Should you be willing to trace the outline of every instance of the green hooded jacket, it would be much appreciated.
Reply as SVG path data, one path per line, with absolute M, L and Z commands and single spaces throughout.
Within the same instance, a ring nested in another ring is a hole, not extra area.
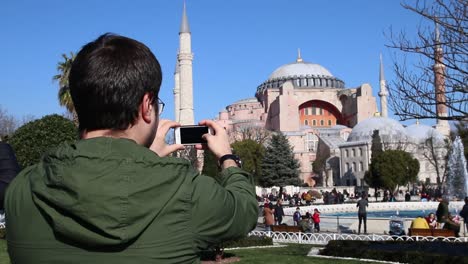
M 199 263 L 199 251 L 222 241 L 246 235 L 257 224 L 258 207 L 251 175 L 236 167 L 224 169 L 220 178 L 208 177 L 200 174 L 184 159 L 157 156 L 154 152 L 127 139 L 94 138 L 63 145 L 45 155 L 39 163 L 23 170 L 8 187 L 5 201 L 8 250 L 12 263 Z

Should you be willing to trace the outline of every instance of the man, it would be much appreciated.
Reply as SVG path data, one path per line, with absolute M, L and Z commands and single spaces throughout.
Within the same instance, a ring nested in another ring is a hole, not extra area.
M 285 215 L 284 212 L 282 205 L 282 199 L 278 199 L 274 210 L 275 222 L 276 225 L 280 225 L 282 224 L 283 216 Z
M 443 197 L 443 198 L 439 197 L 439 204 L 436 212 L 437 222 L 441 224 L 443 224 L 442 228 L 445 229 L 453 230 L 457 238 L 459 235 L 460 225 L 454 222 L 450 216 L 449 209 L 449 201 L 447 197 Z
M 408 202 L 411 200 L 411 196 L 409 192 L 410 191 L 406 191 L 405 196 L 405 201 Z
M 210 126 L 215 134 L 202 136 L 207 140 L 207 146 L 218 159 L 222 168 L 221 177 L 217 178 L 200 175 L 187 160 L 167 156 L 183 145 L 166 145 L 165 138 L 170 128 L 177 127 L 178 123 L 159 119 L 164 105 L 158 96 L 162 77 L 159 63 L 149 49 L 140 42 L 120 36 L 105 34 L 83 47 L 74 60 L 70 73 L 69 82 L 71 94 L 79 120 L 81 140 L 71 144 L 65 144 L 46 154 L 38 164 L 25 169 L 17 176 L 8 189 L 6 199 L 8 252 L 13 263 L 199 263 L 200 250 L 224 240 L 244 236 L 255 227 L 258 211 L 252 177 L 238 167 L 233 159 L 227 135 L 223 128 L 211 121 L 203 121 L 199 124 Z
M 465 224 L 465 227 L 467 231 L 468 229 L 468 197 L 465 197 L 464 201 L 465 203 L 461 211 L 460 212 L 460 216 L 462 217 Z
M 361 230 L 361 226 L 363 222 L 364 224 L 364 232 L 366 235 L 367 231 L 367 214 L 366 207 L 368 207 L 368 203 L 367 196 L 365 193 L 360 200 L 357 203 L 356 207 L 358 207 L 358 217 L 359 221 L 358 230 L 358 234 L 360 234 Z
M 302 232 L 307 233 L 311 233 L 312 231 L 312 229 L 310 225 L 310 215 L 308 212 L 307 214 L 300 217 L 302 218 L 301 221 L 299 223 L 299 227 L 300 227 Z

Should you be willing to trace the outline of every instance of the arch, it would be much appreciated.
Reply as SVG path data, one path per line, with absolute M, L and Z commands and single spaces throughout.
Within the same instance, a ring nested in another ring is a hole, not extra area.
M 307 119 L 309 124 L 313 124 L 314 127 L 316 122 L 319 126 L 325 127 L 329 127 L 335 124 L 343 124 L 343 120 L 341 112 L 332 104 L 328 102 L 320 100 L 310 100 L 303 103 L 299 106 L 299 110 L 300 124 L 304 124 Z M 316 120 L 315 122 L 312 120 Z

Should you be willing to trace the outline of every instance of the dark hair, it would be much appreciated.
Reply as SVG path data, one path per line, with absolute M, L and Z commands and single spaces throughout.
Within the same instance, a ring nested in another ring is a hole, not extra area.
M 138 108 L 142 101 L 143 97 L 146 93 L 150 94 L 157 110 L 157 99 L 162 79 L 162 74 L 160 65 L 153 53 L 143 44 L 135 40 L 125 37 L 107 33 L 99 37 L 95 40 L 85 45 L 77 55 L 71 67 L 69 78 L 69 85 L 72 98 L 79 121 L 81 132 L 85 129 L 89 131 L 101 129 L 124 130 L 135 123 L 138 113 Z

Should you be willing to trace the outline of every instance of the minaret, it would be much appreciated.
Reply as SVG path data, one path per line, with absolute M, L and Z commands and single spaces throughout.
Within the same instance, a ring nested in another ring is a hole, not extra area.
M 178 56 L 179 69 L 180 79 L 180 109 L 179 122 L 183 125 L 194 125 L 193 98 L 193 86 L 192 67 L 193 55 L 191 51 L 191 35 L 188 21 L 186 13 L 185 1 L 184 4 L 182 19 L 179 35 L 180 46 L 180 50 Z
M 379 76 L 380 84 L 380 90 L 378 94 L 380 98 L 381 110 L 381 116 L 386 118 L 388 117 L 387 106 L 387 98 L 388 94 L 385 77 L 384 74 L 384 70 L 382 56 L 380 53 L 380 72 Z
M 435 63 L 433 67 L 434 77 L 434 84 L 436 100 L 436 109 L 437 121 L 436 128 L 442 135 L 449 136 L 450 132 L 450 128 L 447 120 L 439 119 L 448 116 L 446 103 L 445 86 L 445 66 L 443 63 L 443 50 L 440 44 L 440 35 L 438 23 L 436 23 L 435 28 L 435 36 L 436 34 L 434 54 Z
M 173 89 L 174 96 L 175 116 L 175 121 L 178 122 L 180 121 L 180 75 L 179 62 L 177 58 L 176 63 L 174 75 L 174 91 Z

